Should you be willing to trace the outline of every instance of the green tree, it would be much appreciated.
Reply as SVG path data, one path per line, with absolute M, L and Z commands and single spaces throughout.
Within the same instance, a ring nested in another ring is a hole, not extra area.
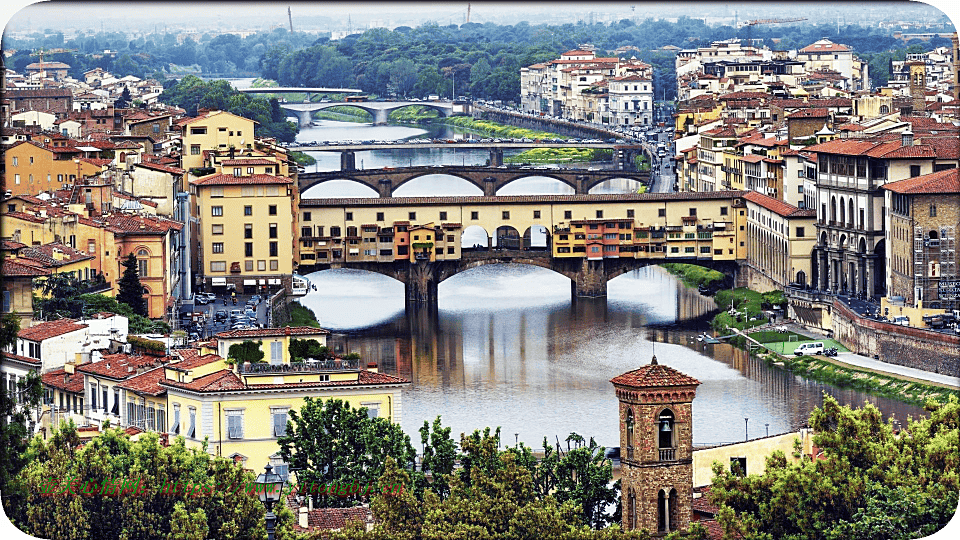
M 385 457 L 390 456 L 405 467 L 412 467 L 416 455 L 408 436 L 403 433 L 399 426 L 384 418 L 370 418 L 365 408 L 353 409 L 345 402 L 334 398 L 324 401 L 307 397 L 299 411 L 291 411 L 286 435 L 279 438 L 280 454 L 291 467 L 298 470 L 298 480 L 302 483 L 324 485 L 335 483 L 358 482 L 361 486 L 375 483 L 383 474 Z M 312 496 L 319 506 L 349 506 L 357 501 L 321 493 L 319 489 Z
M 456 444 L 450 436 L 451 427 L 441 427 L 441 418 L 438 414 L 432 425 L 432 431 L 429 423 L 425 420 L 423 426 L 419 429 L 423 451 L 421 471 L 431 473 L 432 483 L 426 484 L 424 475 L 424 487 L 430 487 L 438 496 L 441 500 L 446 498 L 450 491 L 449 483 L 454 470 L 457 457 L 457 451 Z
M 23 381 L 18 381 L 15 394 L 11 394 L 5 384 L 0 390 L 0 490 L 4 511 L 14 524 L 20 525 L 26 518 L 24 505 L 25 493 L 18 478 L 19 473 L 30 460 L 25 454 L 28 444 L 29 437 L 35 426 L 30 412 L 39 408 L 43 391 L 40 377 L 34 371 L 30 371 Z
M 20 319 L 15 313 L 5 313 L 0 320 L 0 349 L 5 349 L 15 345 L 20 328 Z
M 120 96 L 114 104 L 116 108 L 125 108 L 129 106 L 131 102 L 131 94 L 128 87 L 124 87 L 124 88 Z
M 79 296 L 85 285 L 72 274 L 56 273 L 42 278 L 40 289 L 43 296 L 34 299 L 34 318 L 49 320 L 59 318 L 80 318 L 83 312 L 83 304 Z
M 123 274 L 118 283 L 119 291 L 117 297 L 118 302 L 128 305 L 134 314 L 146 317 L 146 304 L 143 298 L 143 289 L 140 279 L 138 269 L 138 261 L 133 253 L 129 253 L 121 264 L 124 268 Z
M 254 342 L 250 340 L 244 340 L 243 342 L 230 345 L 228 352 L 228 359 L 241 364 L 246 362 L 255 363 L 262 362 L 265 355 L 261 348 L 262 342 L 260 341 Z
M 944 404 L 929 403 L 930 417 L 908 422 L 904 430 L 895 435 L 890 423 L 883 421 L 878 410 L 869 403 L 859 410 L 840 406 L 835 399 L 825 395 L 823 406 L 814 410 L 809 422 L 815 433 L 814 444 L 825 452 L 822 460 L 805 459 L 789 464 L 781 451 L 767 458 L 765 474 L 740 477 L 715 462 L 711 497 L 719 507 L 718 520 L 728 533 L 748 539 L 782 538 L 792 540 L 808 539 L 873 538 L 905 539 L 928 535 L 946 525 L 956 508 L 960 491 L 960 449 L 957 444 L 960 425 L 960 404 L 955 396 Z M 897 523 L 888 523 L 891 513 L 898 516 Z
M 331 356 L 329 350 L 326 346 L 322 346 L 317 340 L 309 339 L 299 340 L 301 339 L 291 339 L 288 349 L 290 356 L 298 361 L 308 358 L 312 358 L 321 360 L 325 360 Z

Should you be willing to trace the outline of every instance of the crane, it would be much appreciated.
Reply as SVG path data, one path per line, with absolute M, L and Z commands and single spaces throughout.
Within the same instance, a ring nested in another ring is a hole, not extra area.
M 737 28 L 747 27 L 764 24 L 774 24 L 794 22 L 804 21 L 808 19 L 803 17 L 796 18 L 772 19 L 758 19 L 746 21 L 742 23 L 737 23 Z

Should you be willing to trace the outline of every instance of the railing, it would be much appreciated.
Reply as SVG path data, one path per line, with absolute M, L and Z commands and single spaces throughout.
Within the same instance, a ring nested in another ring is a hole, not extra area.
M 676 449 L 671 448 L 669 449 L 659 449 L 659 461 L 675 461 L 676 457 Z
M 359 369 L 359 360 L 348 360 L 336 359 L 334 360 L 318 360 L 314 361 L 310 360 L 300 363 L 282 364 L 274 364 L 258 363 L 246 365 L 240 364 L 238 367 L 240 373 L 245 373 L 249 374 L 258 373 L 311 373 L 335 370 L 354 370 Z

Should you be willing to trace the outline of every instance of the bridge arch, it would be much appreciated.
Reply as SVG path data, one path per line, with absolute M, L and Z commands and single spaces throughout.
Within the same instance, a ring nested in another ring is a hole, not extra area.
M 521 245 L 523 250 L 546 251 L 550 251 L 552 243 L 550 229 L 546 226 L 539 224 L 535 224 L 526 228 L 522 235 L 522 241 Z M 539 240 L 542 234 L 546 245 L 533 245 L 534 240 Z
M 349 177 L 349 174 L 345 174 L 341 178 L 324 178 L 311 183 L 305 187 L 301 187 L 301 198 L 312 188 L 325 184 L 339 183 L 338 188 L 344 189 L 348 192 L 343 195 L 338 194 L 337 196 L 352 197 L 377 197 L 378 193 L 376 187 L 361 179 Z M 366 188 L 365 190 L 358 190 L 357 187 Z M 306 198 L 317 197 L 314 195 Z
M 490 246 L 490 240 L 491 236 L 485 228 L 479 225 L 470 225 L 461 231 L 461 250 L 466 251 L 475 250 L 478 244 L 481 250 L 487 250 Z
M 483 194 L 483 185 L 468 175 L 445 169 L 441 170 L 433 171 L 428 170 L 420 172 L 413 173 L 408 177 L 403 179 L 398 182 L 391 184 L 390 196 L 395 196 L 396 190 L 413 181 L 427 176 L 438 175 L 450 176 L 466 182 L 470 185 L 480 190 L 479 196 Z
M 573 274 L 558 268 L 550 263 L 550 261 L 542 258 L 530 258 L 506 256 L 504 257 L 493 257 L 473 260 L 460 265 L 458 271 L 446 273 L 440 275 L 438 281 L 442 282 L 456 275 L 472 269 L 491 264 L 514 264 L 540 267 L 564 276 L 573 281 L 577 277 Z

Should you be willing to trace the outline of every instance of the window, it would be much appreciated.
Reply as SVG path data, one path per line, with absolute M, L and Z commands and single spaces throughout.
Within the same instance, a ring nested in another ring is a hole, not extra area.
M 18 165 L 18 157 L 13 157 L 12 160 L 12 165 L 13 167 L 17 167 Z
M 254 167 L 247 167 L 247 171 L 246 171 L 248 175 L 253 175 L 254 173 Z
M 222 235 L 223 233 L 223 225 L 221 224 L 214 224 L 213 226 L 212 224 L 211 234 L 216 235 Z
M 258 260 L 257 263 L 257 270 L 260 271 L 266 271 L 266 261 L 264 260 Z
M 572 211 L 568 210 L 564 211 L 564 219 L 572 219 Z
M 245 271 L 251 272 L 254 268 L 254 264 L 252 260 L 245 260 L 244 263 Z
M 274 341 L 270 343 L 270 354 L 269 363 L 271 364 L 278 365 L 283 363 L 283 342 L 279 341 Z
M 471 220 L 478 220 L 479 218 L 479 212 L 475 211 L 472 211 L 471 214 Z
M 720 208 L 720 215 L 728 215 L 728 207 L 724 207 L 726 206 Z
M 937 217 L 937 209 L 936 205 L 931 204 L 929 207 L 929 217 Z
M 251 224 L 245 224 L 244 227 L 244 238 L 247 239 L 252 239 L 253 237 L 253 225 Z
M 697 215 L 697 209 L 695 208 L 689 208 L 689 216 L 694 217 Z
M 205 127 L 192 127 L 190 131 L 191 135 L 205 135 L 207 132 L 207 128 Z
M 310 212 L 303 212 L 303 221 L 312 221 L 312 213 Z
M 409 220 L 411 220 L 411 221 L 416 219 L 416 212 L 409 212 L 408 215 Z
M 273 271 L 277 271 L 279 267 L 279 265 L 278 260 L 274 259 L 275 260 L 270 260 L 269 265 L 270 270 Z
M 799 237 L 804 237 L 805 235 L 805 228 L 803 227 L 797 227 L 796 230 L 796 236 Z
M 910 168 L 910 178 L 920 176 L 921 172 L 921 168 L 920 165 L 911 165 Z
M 223 207 L 221 206 L 212 206 L 211 208 L 212 216 L 217 217 L 223 216 Z
M 367 408 L 367 414 L 370 419 L 379 417 L 380 403 L 378 402 L 374 403 L 361 403 L 361 406 Z
M 353 219 L 353 213 L 351 212 L 346 212 L 345 215 L 345 221 L 352 221 Z
M 173 424 L 171 428 L 171 432 L 175 434 L 180 434 L 180 404 L 174 403 L 173 405 L 174 409 Z
M 269 245 L 269 256 L 272 257 L 277 257 L 278 255 L 278 243 L 276 242 L 270 242 Z
M 251 242 L 247 242 L 244 244 L 245 248 L 244 256 L 247 257 L 253 257 L 253 243 Z
M 247 216 L 251 216 L 253 212 L 252 211 L 252 206 L 248 205 L 247 205 L 245 206 L 244 207 L 244 215 Z
M 598 219 L 603 218 L 603 211 L 601 210 L 596 210 L 596 218 Z
M 87 253 L 90 254 L 95 254 L 96 252 L 96 241 L 93 239 L 88 239 L 87 249 Z
M 188 429 L 186 433 L 186 437 L 191 438 L 195 437 L 196 427 L 196 407 L 189 407 L 189 425 Z
M 508 211 L 503 211 L 502 214 L 502 219 L 509 219 L 510 217 L 510 212 Z
M 287 419 L 288 409 L 272 409 L 273 429 L 275 437 L 280 437 L 286 435 Z
M 138 259 L 138 267 L 139 277 L 148 277 L 148 259 Z
M 242 176 L 242 167 L 237 167 L 233 168 L 233 176 L 238 177 Z
M 221 242 L 215 242 L 213 243 L 212 244 L 212 253 L 223 253 L 224 251 L 224 244 Z
M 662 208 L 658 209 L 658 217 L 666 217 L 666 210 L 665 208 Z
M 233 439 L 243 439 L 243 411 L 231 411 L 226 411 L 227 421 L 228 438 Z
M 628 209 L 626 212 L 627 217 L 630 218 L 634 218 L 635 216 L 635 211 L 632 209 Z
M 336 237 L 340 237 L 341 235 L 341 228 L 337 226 L 332 226 L 331 229 L 331 236 Z M 321 236 L 322 236 L 322 233 L 317 234 Z
M 91 409 L 98 409 L 97 402 L 97 383 L 90 383 Z
M 277 238 L 277 224 L 273 223 L 269 225 L 269 238 Z
M 210 272 L 226 272 L 226 261 L 210 261 Z
M 268 208 L 268 215 L 277 215 L 277 205 L 269 205 Z
M 222 198 L 224 195 L 224 188 L 221 186 L 212 186 L 211 189 L 210 196 L 213 197 L 217 197 Z
M 439 219 L 442 220 L 447 220 L 447 213 L 446 211 L 442 211 L 440 212 L 439 213 Z
M 191 145 L 190 150 L 190 154 L 193 155 L 200 155 L 201 153 L 201 149 L 200 145 Z
M 303 226 L 301 229 L 301 237 L 311 237 L 312 235 L 312 227 L 308 226 Z

